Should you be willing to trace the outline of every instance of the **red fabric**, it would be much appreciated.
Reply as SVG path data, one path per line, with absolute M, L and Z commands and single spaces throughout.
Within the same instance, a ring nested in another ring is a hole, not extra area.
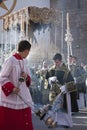
M 16 52 L 13 56 L 17 59 L 19 60 L 23 60 L 23 58 L 17 53 Z
M 31 109 L 29 108 L 24 109 L 20 110 L 14 110 L 9 108 L 1 107 L 0 108 L 0 130 L 33 130 L 32 120 L 31 113 Z
M 27 77 L 26 85 L 29 87 L 31 83 L 31 79 L 29 75 Z
M 2 86 L 2 89 L 6 96 L 7 96 L 11 93 L 12 93 L 14 87 L 16 87 L 10 82 L 8 82 Z
M 26 83 L 27 87 L 29 87 L 31 83 L 31 79 L 29 75 L 28 75 Z M 17 53 L 16 52 L 13 56 L 17 59 L 19 60 L 23 60 L 23 58 Z

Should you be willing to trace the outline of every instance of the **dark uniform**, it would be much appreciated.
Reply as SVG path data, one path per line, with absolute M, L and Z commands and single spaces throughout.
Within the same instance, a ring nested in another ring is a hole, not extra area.
M 59 83 L 59 84 L 63 85 L 67 84 L 66 85 L 71 82 L 72 83 L 73 82 L 74 84 L 74 80 L 72 76 L 70 71 L 68 69 L 64 63 L 63 63 L 61 67 L 59 68 L 61 69 L 56 70 L 55 66 L 51 67 L 47 72 L 46 77 L 46 79 L 49 79 L 49 77 L 56 76 Z M 71 111 L 74 112 L 78 112 L 77 98 L 76 97 L 77 95 L 75 91 L 74 91 L 70 93 L 71 101 Z M 63 108 L 67 110 L 67 106 L 65 93 L 64 95 L 63 99 L 64 97 Z

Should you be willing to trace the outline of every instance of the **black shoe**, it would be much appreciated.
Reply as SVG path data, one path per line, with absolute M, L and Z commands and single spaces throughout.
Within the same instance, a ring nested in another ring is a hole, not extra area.
M 62 126 L 65 128 L 71 128 L 68 126 Z
M 59 128 L 71 128 L 68 126 L 62 125 L 58 125 Z

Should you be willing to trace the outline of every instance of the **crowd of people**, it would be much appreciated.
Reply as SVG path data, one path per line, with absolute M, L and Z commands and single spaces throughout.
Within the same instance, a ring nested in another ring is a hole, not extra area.
M 62 55 L 60 53 L 56 53 L 53 57 L 53 62 L 50 66 L 47 61 L 48 60 L 44 60 L 41 68 L 39 67 L 38 69 L 34 67 L 30 68 L 27 62 L 26 57 L 27 57 L 29 53 L 31 48 L 31 44 L 26 40 L 23 40 L 18 43 L 18 49 L 16 53 L 11 56 L 7 59 L 6 60 L 2 66 L 1 70 L 0 79 L 0 116 L 1 114 L 0 121 L 0 129 L 5 130 L 9 129 L 16 130 L 20 130 L 18 129 L 25 130 L 33 130 L 32 116 L 32 112 L 31 111 L 33 110 L 32 105 L 34 108 L 34 104 L 41 104 L 42 106 L 36 111 L 34 111 L 37 116 L 39 116 L 39 118 L 43 120 L 44 118 L 45 123 L 48 127 L 53 128 L 59 126 L 67 127 L 71 127 L 73 126 L 72 119 L 72 115 L 78 112 L 81 107 L 80 102 L 82 105 L 82 98 L 86 92 L 86 82 L 87 72 L 86 67 L 81 66 L 83 65 L 78 65 L 77 58 L 74 56 L 70 55 L 69 59 L 69 67 L 68 69 L 68 65 L 64 63 L 62 59 Z M 86 107 L 86 103 L 84 102 L 84 103 Z
M 41 97 L 45 96 L 45 99 L 41 98 L 39 99 L 43 101 L 41 102 L 43 105 L 48 103 L 52 105 L 53 106 L 51 110 L 47 112 L 46 120 L 46 124 L 51 127 L 54 127 L 54 124 L 63 125 L 61 126 L 67 127 L 71 127 L 72 125 L 72 120 L 71 115 L 79 111 L 77 101 L 77 94 L 76 87 L 73 89 L 72 90 L 72 86 L 75 86 L 74 78 L 73 77 L 70 71 L 67 66 L 67 65 L 64 64 L 62 60 L 62 55 L 59 53 L 57 53 L 53 58 L 54 63 L 50 68 L 45 60 L 43 63 L 43 67 L 36 71 L 35 70 L 36 78 L 37 76 L 40 82 L 39 83 L 40 86 L 38 87 L 41 88 L 40 94 L 37 95 Z M 56 103 L 54 103 L 56 98 L 59 94 L 60 92 L 60 88 L 65 89 L 60 86 L 64 86 L 64 85 L 70 88 L 71 86 L 71 89 L 69 89 L 69 92 L 65 92 L 59 96 Z M 45 95 L 41 92 L 44 92 L 44 90 L 48 91 L 47 95 Z M 51 80 L 55 79 L 56 76 L 56 80 L 52 82 L 50 82 L 50 78 Z M 56 123 L 50 125 L 52 122 L 52 121 Z M 52 114 L 49 114 L 47 113 L 51 113 Z M 58 82 L 55 81 L 57 80 Z M 58 107 L 53 107 L 56 106 Z M 51 116 L 52 118 L 49 117 Z M 56 104 L 57 102 L 57 106 Z M 54 104 L 56 105 L 53 105 Z

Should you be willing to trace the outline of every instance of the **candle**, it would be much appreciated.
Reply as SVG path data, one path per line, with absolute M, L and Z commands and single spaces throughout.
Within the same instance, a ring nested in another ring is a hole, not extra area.
M 67 13 L 67 30 L 69 30 L 69 13 Z
M 23 30 L 23 15 L 21 13 L 21 33 Z

